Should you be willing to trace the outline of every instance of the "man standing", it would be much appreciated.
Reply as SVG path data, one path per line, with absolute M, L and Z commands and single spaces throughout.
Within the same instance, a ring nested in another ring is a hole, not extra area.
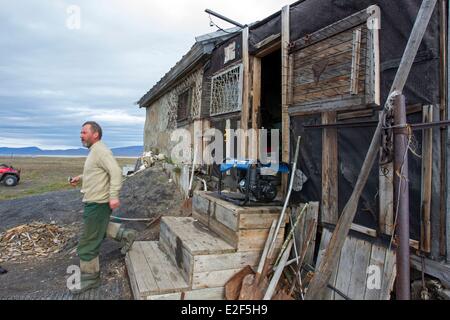
M 80 259 L 81 285 L 80 289 L 71 289 L 72 293 L 78 294 L 100 285 L 100 276 L 99 255 L 100 247 L 106 236 L 122 243 L 121 253 L 125 254 L 131 247 L 138 233 L 119 224 L 109 222 L 112 211 L 120 206 L 119 194 L 122 184 L 122 172 L 110 149 L 102 141 L 102 128 L 95 122 L 86 122 L 82 128 L 80 137 L 82 144 L 90 150 L 84 166 L 83 175 L 74 178 L 69 182 L 73 186 L 77 186 L 81 181 L 82 187 L 84 210 L 83 219 L 84 225 L 83 232 L 79 241 L 77 252 Z

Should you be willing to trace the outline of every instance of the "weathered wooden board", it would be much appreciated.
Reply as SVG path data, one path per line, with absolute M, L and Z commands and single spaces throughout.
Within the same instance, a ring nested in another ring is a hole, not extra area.
M 139 290 L 136 277 L 133 266 L 131 262 L 130 254 L 128 253 L 126 256 L 125 260 L 127 271 L 129 278 L 133 296 L 135 300 L 141 300 L 143 299 L 139 291 Z
M 395 263 L 396 259 L 394 250 L 390 250 L 383 245 L 375 243 L 349 235 L 345 241 L 344 246 L 341 252 L 338 265 L 333 274 L 329 283 L 353 300 L 388 300 L 392 291 L 396 275 Z M 321 252 L 328 246 L 332 233 L 324 227 L 318 259 L 316 266 L 320 263 L 322 256 Z M 327 288 L 322 294 L 322 299 L 342 300 L 343 297 Z
M 188 285 L 177 268 L 173 264 L 165 253 L 163 253 L 159 247 L 157 242 L 140 242 L 137 244 L 141 246 L 142 253 L 147 261 L 149 267 L 159 289 L 159 292 L 164 293 L 168 293 L 176 291 L 180 289 L 186 289 Z
M 199 213 L 193 209 L 192 213 L 192 217 L 200 222 L 209 228 L 214 232 L 218 234 L 221 238 L 234 248 L 236 249 L 238 245 L 238 236 L 237 232 L 230 229 L 225 226 L 219 222 L 213 219 L 210 219 L 210 217 Z
M 265 245 L 265 243 L 269 233 L 269 229 L 249 229 L 245 230 L 239 230 L 239 236 L 238 251 L 244 252 L 247 251 L 262 251 Z M 281 247 L 284 239 L 285 228 L 280 228 L 279 232 L 276 239 L 275 246 L 276 249 Z
M 257 264 L 261 256 L 261 251 L 250 251 L 248 252 L 239 252 L 226 254 L 214 255 L 203 255 L 194 257 L 194 273 L 208 272 L 213 271 L 217 271 L 229 269 L 236 269 L 243 268 L 248 265 L 252 266 Z
M 129 268 L 130 274 L 133 278 L 132 283 L 135 282 L 136 286 L 135 291 L 138 293 L 134 296 L 139 298 L 142 294 L 153 293 L 157 291 L 158 287 L 155 280 L 152 275 L 145 257 L 142 253 L 140 248 L 139 243 L 135 243 L 132 248 L 128 253 L 129 263 Z
M 196 301 L 205 300 L 224 300 L 224 287 L 220 287 L 216 288 L 210 288 L 194 290 L 187 291 L 183 293 L 180 292 L 171 294 L 159 295 L 155 295 L 147 297 L 147 300 L 198 300 Z
M 428 253 L 431 252 L 431 211 L 432 189 L 433 154 L 433 128 L 423 130 L 422 153 L 422 184 L 421 188 L 422 192 L 421 199 L 421 217 L 422 215 L 421 224 L 421 250 Z M 428 105 L 423 107 L 423 122 L 425 123 L 433 121 L 433 107 Z
M 314 254 L 315 248 L 318 219 L 319 211 L 319 202 L 310 202 L 308 208 L 300 219 L 295 231 L 295 246 L 299 255 L 303 250 L 303 246 L 306 238 L 310 229 L 311 224 L 315 223 L 316 227 L 313 231 L 313 236 L 306 252 L 304 263 L 311 265 L 313 265 Z M 299 214 L 301 214 L 303 207 L 303 205 L 296 207 L 292 208 L 292 221 L 295 223 Z
M 156 294 L 167 294 L 189 289 L 189 285 L 184 280 L 177 267 L 170 261 L 168 256 L 160 249 L 157 242 L 135 242 L 132 248 L 127 255 L 126 262 L 134 297 L 139 300 L 144 299 L 146 296 Z
M 336 224 L 338 220 L 338 167 L 339 163 L 338 158 L 338 144 L 337 129 L 333 128 L 328 128 L 323 130 L 322 135 L 322 195 L 321 218 L 322 223 Z M 328 112 L 322 114 L 322 124 L 336 123 L 336 112 Z
M 329 111 L 362 109 L 371 104 L 379 105 L 380 99 L 379 34 L 376 28 L 369 29 L 365 20 L 377 11 L 374 6 L 371 10 L 364 10 L 359 13 L 343 19 L 294 42 L 293 47 L 290 51 L 290 55 L 293 59 L 293 97 L 289 110 L 290 114 L 304 114 Z
M 285 5 L 281 11 L 281 88 L 282 86 L 281 99 L 282 125 L 282 161 L 289 164 L 290 158 L 290 125 L 289 106 L 291 102 L 292 92 L 292 83 L 293 71 L 289 69 L 289 65 L 291 65 L 289 57 L 289 45 L 291 41 L 290 36 L 290 5 Z M 288 175 L 283 173 L 282 178 L 282 191 L 283 195 L 287 195 Z
M 369 265 L 379 269 L 377 270 L 383 270 L 386 257 L 386 250 L 379 246 L 372 246 L 371 255 Z M 376 286 L 376 279 L 367 279 L 368 283 L 371 281 L 373 286 L 367 287 L 366 290 L 364 300 L 379 300 L 381 292 L 381 286 L 379 287 Z M 368 270 L 372 272 L 376 272 L 374 268 L 374 271 Z M 369 272 L 368 274 L 367 276 L 369 276 Z
M 331 98 L 348 95 L 350 96 L 360 94 L 364 95 L 366 83 L 366 55 L 361 53 L 365 53 L 367 45 L 366 29 L 359 27 L 354 29 L 346 31 L 316 44 L 301 50 L 294 55 L 294 104 L 300 104 L 326 98 Z M 358 40 L 357 45 L 355 45 L 354 32 L 360 32 L 361 36 Z M 359 57 L 356 72 L 351 66 L 355 67 L 355 56 Z M 358 90 L 353 92 L 352 88 Z
M 369 265 L 372 248 L 372 244 L 367 241 L 363 240 L 357 240 L 356 247 L 353 264 L 348 292 L 348 296 L 355 300 L 364 300 L 366 290 L 367 286 L 367 272 Z
M 237 269 L 230 269 L 214 271 L 195 273 L 193 277 L 192 289 L 211 288 L 224 286 L 233 276 L 242 270 L 242 268 Z M 255 265 L 250 267 L 255 268 Z
M 338 267 L 338 271 L 336 280 L 334 284 L 335 287 L 348 296 L 348 293 L 351 281 L 352 271 L 357 242 L 357 239 L 352 237 L 348 237 L 344 244 L 343 248 L 341 252 L 340 261 Z M 335 300 L 343 300 L 343 297 L 335 293 Z
M 380 231 L 385 234 L 392 235 L 394 231 L 394 183 L 393 185 L 394 177 L 394 167 L 393 162 L 380 166 L 379 187 L 379 208 L 380 206 L 379 221 Z
M 212 254 L 226 253 L 233 252 L 234 248 L 224 241 L 216 234 L 212 232 L 204 225 L 200 223 L 193 218 L 189 217 L 162 217 L 161 224 L 167 226 L 167 230 L 172 233 L 182 241 L 182 245 L 193 255 Z
M 280 217 L 280 213 L 275 214 L 240 214 L 240 220 L 239 225 L 240 229 L 269 229 L 272 222 Z M 285 224 L 289 223 L 289 215 L 287 214 L 285 218 Z
M 320 261 L 321 261 L 325 253 L 327 247 L 332 236 L 332 232 L 325 228 L 323 228 L 322 231 L 322 236 L 320 244 L 319 249 L 316 265 L 316 266 L 320 265 Z M 334 300 L 335 294 L 335 292 L 329 288 L 325 288 L 321 294 L 320 300 Z M 338 268 L 336 268 L 333 272 L 333 273 L 330 279 L 330 283 L 334 284 L 336 280 Z
M 193 261 L 192 255 L 183 245 L 182 240 L 169 230 L 166 224 L 162 223 L 160 225 L 160 237 L 159 242 L 162 250 L 166 252 L 170 258 L 174 263 L 180 270 L 183 276 L 187 283 L 191 283 L 192 279 Z
M 282 207 L 264 206 L 240 207 L 219 198 L 212 193 L 208 192 L 196 192 L 193 201 L 193 218 L 198 220 L 216 233 L 229 244 L 240 251 L 254 251 L 262 250 L 267 235 L 273 220 L 280 217 Z M 289 210 L 285 220 L 286 225 L 289 221 Z

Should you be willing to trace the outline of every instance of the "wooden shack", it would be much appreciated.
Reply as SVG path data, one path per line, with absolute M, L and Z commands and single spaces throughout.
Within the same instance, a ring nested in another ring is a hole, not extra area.
M 305 203 L 319 203 L 317 214 L 299 228 L 296 233 L 300 245 L 307 229 L 304 225 L 317 220 L 318 224 L 315 250 L 311 254 L 311 264 L 318 265 L 342 211 L 354 188 L 360 169 L 379 120 L 379 113 L 386 100 L 422 1 L 418 0 L 391 0 L 357 1 L 306 0 L 299 1 L 256 23 L 214 39 L 219 40 L 203 59 L 193 61 L 188 55 L 138 103 L 147 109 L 146 149 L 161 145 L 167 146 L 167 124 L 160 126 L 169 109 L 173 115 L 172 122 L 182 126 L 186 118 L 186 104 L 191 111 L 192 124 L 197 119 L 203 123 L 199 128 L 236 129 L 279 129 L 281 133 L 280 159 L 292 163 L 296 138 L 301 135 L 302 141 L 298 161 L 300 169 L 308 179 L 300 192 L 294 192 L 291 203 L 293 217 Z M 395 279 L 395 211 L 393 158 L 388 154 L 393 142 L 383 140 L 378 161 L 371 171 L 360 201 L 355 219 L 341 253 L 331 284 L 349 299 L 390 299 Z M 410 146 L 409 167 L 411 239 L 411 266 L 431 277 L 437 278 L 446 286 L 450 286 L 450 214 L 447 178 L 448 174 L 449 133 L 445 125 L 415 131 Z M 448 120 L 448 5 L 446 1 L 438 1 L 403 91 L 407 99 L 408 122 L 413 124 Z M 182 66 L 198 76 L 194 86 L 197 98 L 183 96 L 185 74 L 178 71 Z M 366 285 L 371 265 L 382 269 L 381 287 L 369 289 Z M 171 106 L 162 102 L 161 94 L 176 87 Z M 334 291 L 327 289 L 322 299 L 343 299 Z M 222 237 L 235 237 L 238 228 Z M 220 234 L 224 226 L 219 225 L 213 231 Z M 187 68 L 184 61 L 189 59 L 191 68 Z M 267 231 L 270 225 L 265 219 L 264 227 Z M 412 282 L 421 276 L 413 273 Z M 240 146 L 246 154 L 248 145 Z M 228 279 L 237 269 L 227 274 Z M 202 221 L 201 213 L 197 218 Z

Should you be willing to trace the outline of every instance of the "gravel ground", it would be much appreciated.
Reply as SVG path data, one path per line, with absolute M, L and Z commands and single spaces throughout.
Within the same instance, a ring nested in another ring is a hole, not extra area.
M 120 253 L 120 246 L 112 240 L 106 240 L 102 246 L 100 255 L 102 274 L 102 286 L 98 289 L 78 297 L 72 297 L 66 290 L 67 267 L 71 265 L 79 265 L 75 250 L 78 240 L 78 235 L 69 240 L 62 252 L 45 259 L 36 259 L 19 262 L 10 262 L 0 265 L 9 272 L 0 276 L 0 299 L 54 299 L 58 300 L 73 299 L 132 299 L 131 290 L 129 284 L 123 257 Z M 159 166 L 144 171 L 125 180 L 121 193 L 121 207 L 112 214 L 124 218 L 151 218 L 155 219 L 163 215 L 177 216 L 190 215 L 189 209 L 184 209 L 181 194 L 173 182 L 169 179 Z M 54 223 L 64 226 L 70 225 L 81 233 L 83 205 L 81 201 L 82 197 L 78 189 L 69 191 L 55 192 L 13 200 L 5 200 L 0 202 L 0 232 L 24 224 L 33 222 Z M 139 240 L 157 240 L 159 236 L 159 224 L 157 220 L 151 225 L 140 222 L 125 222 L 126 226 L 139 230 Z

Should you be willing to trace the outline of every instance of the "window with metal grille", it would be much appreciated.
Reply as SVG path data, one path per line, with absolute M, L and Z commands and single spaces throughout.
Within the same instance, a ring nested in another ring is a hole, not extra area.
M 189 89 L 181 93 L 178 97 L 177 120 L 178 122 L 182 121 L 187 120 L 189 116 L 190 106 L 190 95 L 191 89 Z
M 243 70 L 242 65 L 237 65 L 211 78 L 211 103 L 210 114 L 211 116 L 240 111 L 242 106 L 242 86 Z

